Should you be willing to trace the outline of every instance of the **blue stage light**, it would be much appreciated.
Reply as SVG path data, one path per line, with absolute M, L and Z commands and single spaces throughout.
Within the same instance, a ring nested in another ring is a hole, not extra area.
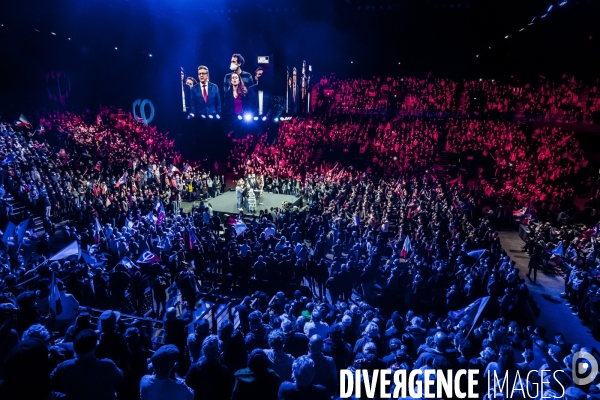
M 209 119 L 213 119 L 214 118 L 213 115 L 208 115 L 208 116 Z
M 206 115 L 202 114 L 201 117 L 205 119 L 206 119 Z
M 252 119 L 252 114 L 248 113 L 245 113 L 243 117 L 246 122 L 250 122 Z
M 267 119 L 266 115 L 265 117 L 264 115 L 262 118 L 262 121 L 266 121 Z
M 216 114 L 216 119 L 220 119 L 221 118 L 219 114 Z
M 254 116 L 253 119 L 254 121 L 258 121 L 259 118 L 256 116 Z
M 242 116 L 240 115 L 237 116 L 238 120 L 242 120 Z
M 277 118 L 274 118 L 274 122 L 276 123 L 279 122 L 279 118 L 275 117 Z

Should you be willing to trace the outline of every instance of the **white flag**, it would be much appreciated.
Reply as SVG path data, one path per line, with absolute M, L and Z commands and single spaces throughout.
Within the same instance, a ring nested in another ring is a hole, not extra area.
M 69 245 L 64 248 L 49 259 L 49 261 L 53 261 L 60 260 L 67 258 L 74 255 L 77 255 L 78 260 L 79 259 L 81 255 L 81 251 L 79 245 L 76 240 Z

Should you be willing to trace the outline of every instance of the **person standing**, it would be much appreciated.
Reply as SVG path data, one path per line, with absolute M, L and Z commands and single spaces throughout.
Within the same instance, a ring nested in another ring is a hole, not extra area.
M 322 385 L 313 384 L 315 373 L 315 366 L 314 362 L 309 356 L 303 355 L 294 361 L 292 366 L 293 376 L 293 382 L 286 381 L 281 384 L 278 395 L 278 400 L 292 400 L 301 399 L 324 400 L 329 399 L 327 391 Z
M 185 379 L 187 385 L 194 390 L 196 400 L 202 399 L 211 400 L 229 400 L 231 396 L 232 386 L 232 381 L 230 371 L 220 361 L 221 347 L 217 335 L 210 335 L 203 340 L 202 347 L 202 355 L 199 360 L 190 367 Z
M 75 359 L 62 362 L 55 368 L 50 377 L 54 391 L 64 394 L 70 399 L 83 399 L 112 400 L 116 399 L 116 390 L 123 380 L 123 373 L 111 359 L 97 359 L 95 354 L 98 338 L 93 330 L 87 329 L 78 334 L 73 344 L 73 349 L 75 353 Z
M 231 74 L 230 80 L 230 84 L 224 95 L 223 108 L 224 114 L 229 116 L 238 115 L 242 115 L 244 111 L 249 110 L 249 101 L 247 98 L 248 90 L 238 74 L 235 72 Z
M 165 345 L 158 349 L 151 358 L 154 374 L 143 376 L 140 383 L 140 390 L 141 400 L 154 400 L 170 398 L 175 398 L 185 400 L 190 400 L 194 399 L 194 391 L 181 379 L 172 379 L 171 374 L 175 368 L 179 358 L 179 351 L 175 345 Z
M 238 183 L 238 185 L 236 187 L 237 207 L 240 211 L 243 203 L 243 195 L 244 189 L 240 183 Z
M 227 91 L 230 86 L 231 78 L 234 73 L 238 75 L 246 88 L 251 87 L 254 83 L 252 76 L 249 72 L 242 71 L 242 66 L 244 65 L 245 61 L 241 54 L 236 53 L 231 56 L 230 70 L 233 71 L 225 75 L 224 80 L 223 90 Z
M 221 101 L 218 86 L 209 81 L 209 68 L 201 64 L 198 69 L 199 84 L 191 88 L 191 117 L 202 115 L 210 115 L 221 114 Z
M 250 104 L 251 111 L 256 115 L 267 115 L 270 109 L 270 104 L 271 100 L 270 95 L 265 89 L 265 85 L 259 86 L 259 79 L 263 73 L 263 69 L 259 67 L 256 71 L 255 75 L 256 83 L 248 88 L 248 96 Z
M 531 274 L 533 270 L 533 282 L 536 283 L 537 281 L 537 273 L 539 266 L 542 262 L 543 247 L 538 244 L 535 244 L 528 266 L 529 268 L 528 272 L 526 275 L 531 281 Z

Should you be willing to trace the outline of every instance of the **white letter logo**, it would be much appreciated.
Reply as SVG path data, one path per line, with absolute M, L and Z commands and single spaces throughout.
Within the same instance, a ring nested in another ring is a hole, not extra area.
M 594 356 L 589 353 L 585 351 L 579 351 L 574 354 L 572 361 L 572 376 L 575 384 L 583 386 L 588 384 L 592 382 L 598 374 L 598 364 Z M 579 377 L 582 375 L 588 375 L 585 377 Z

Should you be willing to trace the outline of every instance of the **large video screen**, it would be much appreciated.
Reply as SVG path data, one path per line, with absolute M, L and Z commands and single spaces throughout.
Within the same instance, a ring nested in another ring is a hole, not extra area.
M 209 66 L 203 65 L 182 67 L 180 73 L 181 109 L 186 119 L 214 119 L 256 121 L 276 120 L 282 116 L 302 114 L 310 112 L 310 86 L 313 67 L 303 60 L 298 66 L 288 66 L 279 71 L 275 69 L 273 55 L 255 55 L 249 60 L 239 53 L 234 53 L 231 57 L 228 71 L 211 70 Z

